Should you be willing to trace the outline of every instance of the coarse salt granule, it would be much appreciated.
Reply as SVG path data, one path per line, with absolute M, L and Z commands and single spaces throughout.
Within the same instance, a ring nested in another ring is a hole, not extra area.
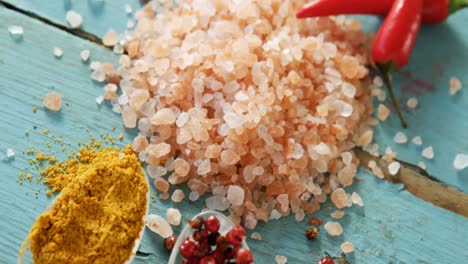
M 321 190 L 334 174 L 334 189 L 351 185 L 357 173 L 358 160 L 347 154 L 354 145 L 365 146 L 371 143 L 373 136 L 370 118 L 372 107 L 369 89 L 364 81 L 368 76 L 369 58 L 364 48 L 369 39 L 356 23 L 337 17 L 312 18 L 305 21 L 295 19 L 295 10 L 306 4 L 305 0 L 282 1 L 273 0 L 268 5 L 261 1 L 198 0 L 155 12 L 151 4 L 134 13 L 137 21 L 134 31 L 120 37 L 112 30 L 102 39 L 105 46 L 122 45 L 125 51 L 121 56 L 117 67 L 108 63 L 92 63 L 92 80 L 111 82 L 109 75 L 120 76 L 119 81 L 113 82 L 121 91 L 106 91 L 103 98 L 111 102 L 116 112 L 121 112 L 125 127 L 137 127 L 147 143 L 143 157 L 148 166 L 163 166 L 170 175 L 167 180 L 155 179 L 162 190 L 160 197 L 169 198 L 169 185 L 185 183 L 191 191 L 199 196 L 212 193 L 205 201 L 207 208 L 222 211 L 229 209 L 231 219 L 254 226 L 259 219 L 265 222 L 293 213 L 298 221 L 320 209 L 320 203 L 326 202 L 326 194 Z M 346 194 L 336 203 L 346 207 L 352 206 L 350 195 Z M 162 143 L 171 146 L 160 149 Z
M 130 4 L 125 4 L 124 7 L 124 9 L 127 14 L 131 14 L 132 12 L 132 8 Z
M 15 153 L 13 149 L 9 148 L 6 150 L 6 156 L 8 159 L 14 157 L 15 155 Z
M 166 212 L 166 217 L 168 220 L 169 224 L 176 226 L 180 225 L 181 219 L 181 214 L 179 210 L 175 208 L 168 208 Z
M 462 170 L 468 167 L 468 154 L 457 154 L 455 157 L 454 162 L 453 160 L 453 165 L 456 170 Z
M 354 248 L 353 244 L 351 242 L 347 241 L 343 243 L 342 243 L 340 247 L 343 253 L 346 254 L 353 252 Z
M 331 217 L 337 219 L 341 219 L 344 215 L 345 214 L 344 211 L 340 210 L 337 210 L 330 214 Z
M 391 175 L 396 175 L 400 169 L 401 165 L 399 162 L 395 161 L 391 162 L 388 166 L 388 170 Z
M 424 144 L 423 143 L 421 136 L 414 136 L 416 137 L 412 138 L 412 143 L 419 146 L 420 145 Z
M 76 28 L 80 27 L 83 21 L 83 19 L 81 15 L 75 11 L 71 10 L 69 10 L 66 14 L 66 19 L 71 28 Z
M 353 204 L 355 204 L 362 207 L 363 205 L 364 207 L 364 205 L 363 201 L 361 197 L 358 193 L 354 192 L 353 192 L 351 196 L 351 201 L 352 199 Z
M 83 50 L 82 52 L 81 50 L 80 56 L 83 62 L 87 62 L 89 58 L 90 54 L 90 51 L 88 50 Z
M 459 92 L 462 88 L 462 82 L 456 77 L 451 77 L 449 81 L 449 92 L 452 96 Z
M 420 167 L 420 168 L 425 170 L 427 168 L 425 163 L 421 161 L 419 162 L 418 163 L 418 167 Z
M 63 55 L 63 50 L 57 47 L 54 47 L 52 52 L 55 57 L 57 58 L 61 58 Z
M 398 144 L 402 144 L 407 143 L 408 139 L 406 135 L 402 132 L 400 131 L 396 133 L 394 137 L 394 142 Z
M 384 121 L 387 119 L 390 113 L 390 111 L 385 105 L 381 104 L 379 104 L 377 112 L 377 117 L 378 115 L 379 120 Z
M 330 221 L 326 223 L 325 223 L 324 227 L 327 233 L 332 236 L 339 236 L 343 233 L 343 229 L 341 225 L 337 222 Z
M 425 158 L 429 159 L 433 159 L 435 155 L 434 156 L 434 151 L 432 146 L 427 146 L 429 147 L 424 148 L 421 153 L 421 155 Z
M 407 103 L 407 107 L 411 109 L 415 109 L 417 107 L 418 103 L 418 102 L 417 98 L 411 97 L 413 98 L 408 99 Z
M 148 226 L 150 230 L 158 234 L 164 238 L 166 238 L 173 235 L 173 231 L 171 227 L 167 221 L 162 217 L 158 215 L 153 214 L 149 214 L 149 215 L 144 216 L 143 220 L 146 226 Z
M 261 234 L 257 232 L 253 232 L 250 237 L 250 238 L 254 240 L 261 241 L 262 239 L 262 238 Z
M 117 44 L 119 40 L 119 35 L 112 29 L 110 29 L 103 38 L 102 40 L 104 45 L 107 46 L 111 46 L 111 47 Z
M 287 263 L 287 257 L 279 255 L 278 254 L 275 258 L 275 262 L 278 264 L 283 264 Z
M 8 27 L 8 31 L 12 37 L 13 38 L 21 38 L 23 36 L 24 32 L 23 27 L 21 26 L 15 25 L 11 25 L 9 26 Z
M 44 97 L 43 104 L 45 107 L 53 111 L 59 111 L 61 108 L 61 100 L 62 102 L 61 96 L 59 93 L 55 92 L 50 92 L 52 93 L 49 93 Z

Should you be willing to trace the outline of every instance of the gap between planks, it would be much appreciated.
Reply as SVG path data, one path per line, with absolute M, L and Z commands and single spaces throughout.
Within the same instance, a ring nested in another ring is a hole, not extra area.
M 379 157 L 375 157 L 359 148 L 355 148 L 355 153 L 366 169 L 370 160 L 374 160 L 384 172 L 385 176 L 385 180 L 395 184 L 400 183 L 404 185 L 405 189 L 417 197 L 433 204 L 437 206 L 451 211 L 458 214 L 468 217 L 468 194 L 460 191 L 441 182 L 436 178 L 430 175 L 425 171 L 414 165 L 400 160 L 401 166 L 399 172 L 395 175 L 391 175 L 387 169 L 388 163 L 383 160 Z M 110 47 L 104 46 L 100 38 L 93 34 L 87 32 L 81 29 L 72 29 L 29 11 L 17 7 L 9 3 L 0 0 L 0 3 L 6 8 L 15 11 L 32 18 L 40 21 L 48 25 L 59 29 L 68 33 L 87 40 L 110 50 Z
M 104 46 L 100 38 L 93 34 L 87 32 L 79 28 L 72 29 L 60 24 L 53 21 L 47 18 L 38 15 L 32 12 L 22 9 L 4 1 L 0 0 L 0 4 L 6 8 L 17 12 L 29 17 L 40 21 L 48 25 L 56 28 L 78 37 L 82 38 L 101 46 L 107 49 L 111 48 Z

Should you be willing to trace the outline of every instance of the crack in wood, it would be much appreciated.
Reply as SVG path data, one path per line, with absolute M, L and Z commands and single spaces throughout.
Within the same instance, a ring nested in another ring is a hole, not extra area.
M 6 8 L 17 12 L 27 16 L 31 18 L 36 19 L 48 25 L 56 28 L 78 37 L 82 38 L 108 49 L 111 48 L 104 46 L 100 38 L 93 34 L 87 32 L 79 28 L 74 29 L 70 28 L 34 13 L 20 8 L 13 5 L 4 1 L 0 0 L 0 4 Z
M 401 165 L 399 172 L 395 175 L 391 175 L 387 170 L 388 163 L 379 157 L 373 156 L 367 152 L 359 148 L 355 148 L 354 150 L 357 156 L 364 167 L 368 169 L 369 160 L 374 160 L 384 173 L 385 179 L 391 183 L 395 184 L 398 183 L 403 184 L 404 189 L 421 199 L 431 203 L 437 206 L 451 211 L 458 214 L 468 217 L 468 194 L 465 193 L 457 189 L 447 185 L 429 174 L 420 168 L 410 163 L 399 161 Z

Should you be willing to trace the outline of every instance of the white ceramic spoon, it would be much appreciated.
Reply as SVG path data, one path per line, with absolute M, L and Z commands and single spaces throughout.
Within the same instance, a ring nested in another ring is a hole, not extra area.
M 171 254 L 168 264 L 181 264 L 183 259 L 179 252 L 180 245 L 187 237 L 191 237 L 193 233 L 194 229 L 187 224 L 182 231 L 178 237 Z M 230 219 L 223 214 L 216 211 L 206 211 L 196 215 L 192 219 L 196 218 L 201 215 L 204 219 L 209 216 L 215 216 L 219 219 L 220 223 L 220 228 L 219 233 L 224 236 L 227 232 L 231 230 L 235 225 Z M 242 242 L 242 248 L 249 249 L 249 248 L 244 238 Z

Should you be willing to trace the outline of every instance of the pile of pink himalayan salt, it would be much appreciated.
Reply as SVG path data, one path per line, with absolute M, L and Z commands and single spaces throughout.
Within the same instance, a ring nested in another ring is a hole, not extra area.
M 371 142 L 373 133 L 369 125 L 376 122 L 369 117 L 372 110 L 368 85 L 367 37 L 360 29 L 360 22 L 337 17 L 297 20 L 294 14 L 306 1 L 182 0 L 175 8 L 151 3 L 136 14 L 137 24 L 134 31 L 123 37 L 113 50 L 126 49 L 116 70 L 112 64 L 92 62 L 92 79 L 107 82 L 104 96 L 97 101 L 110 100 L 115 112 L 121 112 L 124 125 L 128 128 L 138 128 L 140 132 L 133 142 L 133 148 L 148 165 L 148 173 L 153 179 L 161 198 L 179 202 L 186 198 L 196 201 L 202 194 L 211 193 L 205 202 L 208 209 L 229 210 L 230 216 L 236 223 L 242 221 L 247 228 L 254 228 L 259 219 L 266 222 L 293 213 L 298 221 L 318 210 L 329 194 L 333 192 L 332 200 L 339 209 L 353 205 L 351 195 L 341 188 L 352 185 L 359 162 L 350 149 L 357 145 L 364 146 Z M 185 182 L 192 192 L 186 195 L 178 186 Z M 170 185 L 176 186 L 173 195 L 168 193 Z

